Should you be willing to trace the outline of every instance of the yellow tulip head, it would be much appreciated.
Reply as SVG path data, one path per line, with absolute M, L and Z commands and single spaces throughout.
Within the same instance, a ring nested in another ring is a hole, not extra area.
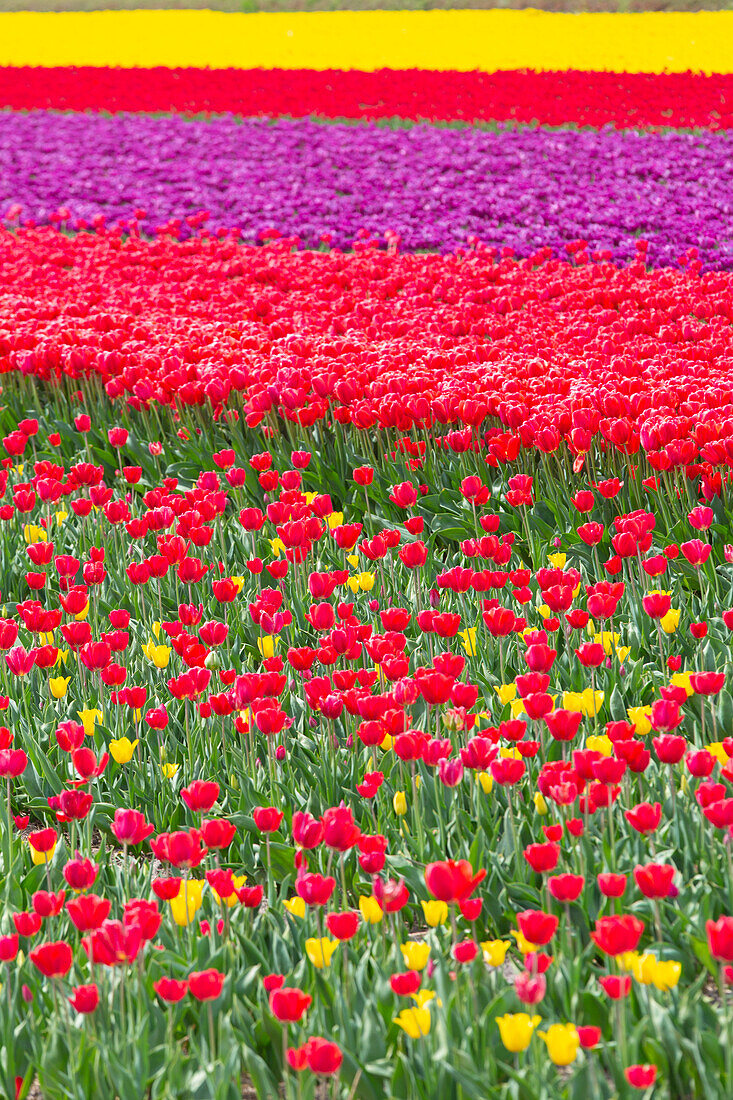
M 109 753 L 117 764 L 125 764 L 129 763 L 140 740 L 131 741 L 126 736 L 109 742 Z
M 367 897 L 363 895 L 359 897 L 359 909 L 363 919 L 368 924 L 377 924 L 382 921 L 384 914 L 382 909 L 376 897 L 372 895 Z
M 420 971 L 424 969 L 427 964 L 430 954 L 430 945 L 424 941 L 411 941 L 406 944 L 400 945 L 400 949 L 407 968 L 411 970 Z
M 421 904 L 426 922 L 429 927 L 436 927 L 446 922 L 448 918 L 448 908 L 447 903 L 437 900 L 422 901 Z
M 429 1033 L 431 1025 L 431 1018 L 429 1009 L 422 1007 L 415 1007 L 402 1010 L 394 1021 L 410 1038 L 415 1039 L 425 1036 Z
M 337 950 L 340 941 L 336 940 L 332 940 L 326 937 L 307 939 L 305 943 L 306 953 L 310 961 L 318 969 L 329 968 L 332 955 Z
M 506 1049 L 512 1053 L 518 1053 L 526 1050 L 530 1043 L 533 1032 L 541 1021 L 541 1017 L 536 1015 L 531 1017 L 526 1013 L 506 1014 L 496 1019 L 499 1027 L 502 1042 Z
M 539 1033 L 545 1042 L 550 1059 L 557 1066 L 566 1066 L 572 1063 L 576 1058 L 579 1045 L 579 1038 L 575 1024 L 553 1024 L 544 1032 Z
M 500 940 L 482 941 L 480 945 L 485 963 L 490 967 L 497 968 L 504 965 L 506 955 L 510 945 L 510 941 Z
M 57 700 L 63 698 L 66 694 L 71 677 L 58 676 L 49 678 L 49 687 L 52 697 Z

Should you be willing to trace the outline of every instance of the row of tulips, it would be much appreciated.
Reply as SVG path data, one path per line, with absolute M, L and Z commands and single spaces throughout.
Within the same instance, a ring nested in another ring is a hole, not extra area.
M 733 121 L 731 110 L 733 75 L 691 73 L 628 73 L 568 71 L 531 71 L 469 72 L 383 69 L 372 72 L 353 70 L 217 69 L 73 67 L 27 67 L 0 67 L 0 105 L 15 110 L 34 110 L 206 114 L 339 118 L 381 120 L 399 119 L 467 123 L 493 122 L 644 129 L 654 128 L 729 129 Z
M 273 412 L 245 430 L 242 400 L 217 418 L 140 401 L 111 407 L 95 377 L 49 380 L 6 375 L 0 517 L 1 773 L 4 786 L 1 1041 L 3 1093 L 24 1097 L 37 1077 L 45 1097 L 239 1096 L 244 1081 L 261 1096 L 428 1097 L 627 1095 L 653 1088 L 658 1096 L 728 1095 L 731 1085 L 733 699 L 729 690 L 733 563 L 727 495 L 698 464 L 661 484 L 639 453 L 595 455 L 593 473 L 557 452 L 528 449 L 487 464 L 480 428 L 469 429 L 468 447 L 447 448 L 440 424 L 405 434 L 350 426 L 331 408 L 317 450 L 296 422 Z M 219 247 L 162 244 L 163 255 Z M 284 252 L 257 253 L 282 265 Z M 398 262 L 368 253 L 369 264 Z
M 336 454 L 342 478 L 347 475 L 341 430 L 352 424 L 363 433 L 362 450 L 384 456 L 402 435 L 439 437 L 444 453 L 478 452 L 495 468 L 537 450 L 547 475 L 567 460 L 599 481 L 618 475 L 637 507 L 661 484 L 667 489 L 689 469 L 709 496 L 721 492 L 730 458 L 731 274 L 700 271 L 700 261 L 688 255 L 685 270 L 648 270 L 645 242 L 637 242 L 635 262 L 619 268 L 574 241 L 564 260 L 550 258 L 545 249 L 523 262 L 478 246 L 446 257 L 393 254 L 364 239 L 353 254 L 293 251 L 289 238 L 258 248 L 245 247 L 224 230 L 205 231 L 181 243 L 164 234 L 153 242 L 137 237 L 135 220 L 126 227 L 68 236 L 48 228 L 3 233 L 0 314 L 0 370 L 67 386 L 91 376 L 102 379 L 108 396 L 151 411 L 150 443 L 159 447 L 158 405 L 173 405 L 187 421 L 178 427 L 190 435 L 214 418 L 273 432 L 282 419 L 295 449 L 301 428 L 318 444 L 332 418 L 338 423 Z M 8 429 L 7 454 L 26 454 L 25 436 Z M 78 410 L 50 434 L 68 442 Z M 544 492 L 566 497 L 565 489 L 549 476 Z M 629 472 L 641 456 L 637 479 Z
M 186 119 L 179 116 L 62 114 L 35 111 L 0 113 L 0 176 L 8 180 L 0 195 L 0 213 L 23 225 L 61 224 L 66 230 L 135 220 L 139 231 L 149 237 L 174 226 L 177 236 L 190 236 L 201 224 L 238 230 L 241 239 L 253 245 L 275 231 L 316 249 L 324 239 L 339 248 L 349 247 L 366 233 L 410 251 L 451 251 L 475 239 L 526 259 L 545 247 L 560 255 L 580 251 L 624 263 L 636 259 L 639 240 L 646 241 L 644 259 L 652 267 L 678 267 L 695 248 L 704 267 L 724 271 L 733 267 L 730 225 L 732 134 L 653 133 L 505 128 L 492 130 L 421 125 L 395 128 L 297 119 Z

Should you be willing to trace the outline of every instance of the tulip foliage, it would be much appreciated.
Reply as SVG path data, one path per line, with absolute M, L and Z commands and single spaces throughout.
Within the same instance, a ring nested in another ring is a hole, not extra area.
M 245 248 L 229 238 L 144 241 L 112 231 L 72 238 L 32 229 L 5 237 L 0 493 L 0 773 L 3 778 L 0 1093 L 23 1098 L 36 1078 L 45 1097 L 239 1096 L 245 1082 L 261 1096 L 374 1098 L 624 1096 L 653 1087 L 663 1096 L 727 1095 L 733 1087 L 731 993 L 733 978 L 733 697 L 730 690 L 731 586 L 727 276 L 596 264 L 502 259 L 480 249 L 444 259 L 386 254 L 367 247 L 350 256 Z M 46 256 L 42 277 L 23 261 Z

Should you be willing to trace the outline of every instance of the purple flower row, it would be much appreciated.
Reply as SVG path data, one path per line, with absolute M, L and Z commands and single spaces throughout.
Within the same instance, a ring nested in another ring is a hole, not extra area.
M 524 129 L 453 129 L 422 125 L 397 130 L 375 125 L 320 124 L 309 120 L 218 119 L 211 121 L 132 115 L 106 117 L 37 111 L 28 113 L 0 112 L 0 215 L 17 203 L 24 219 L 47 223 L 61 207 L 69 210 L 72 222 L 102 214 L 110 221 L 130 218 L 136 209 L 144 209 L 143 229 L 151 233 L 167 222 L 208 210 L 210 227 L 239 227 L 245 240 L 256 241 L 271 227 L 314 247 L 327 232 L 335 245 L 348 246 L 362 229 L 382 238 L 387 230 L 400 235 L 402 249 L 450 251 L 472 237 L 526 256 L 546 245 L 561 253 L 568 242 L 585 238 L 591 250 L 609 249 L 618 262 L 632 258 L 638 237 L 649 240 L 649 262 L 656 266 L 675 265 L 689 248 L 697 247 L 705 267 L 733 268 L 733 132 L 696 134 Z

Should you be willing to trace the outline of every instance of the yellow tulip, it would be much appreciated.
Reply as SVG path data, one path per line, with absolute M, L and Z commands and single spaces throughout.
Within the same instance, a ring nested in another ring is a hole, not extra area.
M 722 767 L 725 767 L 728 762 L 729 757 L 723 745 L 723 743 L 718 741 L 719 742 L 712 742 L 707 745 L 707 749 L 715 758 Z
M 174 779 L 179 769 L 180 765 L 176 763 L 168 762 L 160 764 L 162 774 L 165 778 L 170 780 Z
M 191 924 L 195 915 L 201 906 L 203 891 L 205 884 L 205 880 L 189 879 L 182 882 L 178 896 L 169 901 L 172 915 L 175 922 L 179 927 L 185 927 Z
M 283 900 L 283 906 L 290 915 L 301 919 L 305 918 L 306 906 L 304 899 L 298 896 L 296 896 L 288 900 Z
M 340 941 L 331 939 L 324 937 L 319 938 L 310 938 L 306 940 L 305 947 L 307 955 L 312 964 L 318 969 L 328 968 L 333 954 L 337 950 Z
M 379 747 L 385 752 L 387 752 L 392 749 L 394 742 L 394 738 L 392 735 L 386 734 Z
M 604 756 L 611 756 L 613 753 L 613 744 L 610 739 L 605 733 L 598 735 L 590 735 L 586 738 L 585 745 L 586 749 L 599 752 Z
M 245 584 L 245 578 L 242 576 L 232 576 L 230 579 L 236 587 L 239 595 L 242 590 Z
M 52 697 L 57 700 L 63 698 L 66 694 L 71 677 L 58 676 L 49 678 L 49 687 Z
M 548 807 L 545 799 L 541 792 L 537 791 L 533 796 L 533 800 L 537 814 L 544 817 L 548 812 Z
M 490 794 L 493 788 L 493 776 L 487 772 L 482 771 L 477 773 L 476 777 L 481 786 L 484 794 L 486 795 Z
M 645 736 L 651 731 L 651 723 L 650 719 L 651 713 L 651 706 L 638 706 L 627 709 L 628 718 L 634 724 L 636 735 Z
M 125 764 L 129 763 L 140 740 L 131 741 L 127 736 L 109 742 L 109 753 L 117 764 Z
M 87 619 L 89 612 L 90 605 L 88 600 L 87 602 L 82 610 L 76 614 L 74 616 L 75 621 L 83 621 Z
M 68 512 L 60 508 L 55 514 L 55 518 L 58 527 L 62 526 L 65 521 L 68 517 Z
M 425 1036 L 429 1034 L 431 1025 L 431 1018 L 429 1009 L 420 1007 L 415 1007 L 402 1010 L 397 1017 L 394 1018 L 394 1022 L 412 1039 L 417 1039 Z
M 681 965 L 678 961 L 669 960 L 665 961 L 657 961 L 652 974 L 652 983 L 656 989 L 662 992 L 668 991 L 676 987 L 679 981 L 681 974 Z
M 273 539 L 267 539 L 271 547 L 271 552 L 275 557 L 279 558 L 282 552 L 286 550 L 285 545 L 281 539 L 277 538 Z
M 157 645 L 151 641 L 141 647 L 145 656 L 154 664 L 156 668 L 162 669 L 168 666 L 170 654 L 170 648 L 164 645 Z
M 505 705 L 516 698 L 517 691 L 516 684 L 512 683 L 513 684 L 504 684 L 496 686 L 495 689 L 501 703 Z
M 344 518 L 343 512 L 333 512 L 326 518 L 326 522 L 329 529 L 333 529 L 343 524 Z
M 436 998 L 436 994 L 433 990 L 425 989 L 420 989 L 419 991 L 411 995 L 413 1001 L 421 1008 L 435 1000 L 435 1004 L 440 1007 L 442 1006 L 442 1001 Z
M 541 1021 L 541 1017 L 536 1015 L 531 1017 L 526 1013 L 506 1014 L 496 1019 L 499 1027 L 502 1042 L 507 1050 L 514 1054 L 526 1050 L 530 1043 L 533 1032 Z
M 445 902 L 436 900 L 423 901 L 422 899 L 421 904 L 426 922 L 429 927 L 436 927 L 446 922 L 448 918 L 448 907 Z
M 394 795 L 393 800 L 393 808 L 396 815 L 401 816 L 405 815 L 407 811 L 407 802 L 405 793 L 401 791 L 397 791 Z
M 571 711 L 578 712 L 587 717 L 591 717 L 597 714 L 604 701 L 604 692 L 600 691 L 593 692 L 593 688 L 587 688 L 582 692 L 575 692 L 567 691 L 563 693 L 563 708 Z
M 639 983 L 647 985 L 652 984 L 653 976 L 657 962 L 656 957 L 651 953 L 642 953 L 634 952 L 628 968 Z
M 620 640 L 620 634 L 613 632 L 605 631 L 596 633 L 594 630 L 593 635 L 593 639 L 596 644 L 602 644 L 606 657 L 610 657 L 616 648 Z
M 83 724 L 85 736 L 89 737 L 93 736 L 96 722 L 102 720 L 102 712 L 98 709 L 85 709 L 76 713 Z
M 519 718 L 524 714 L 526 710 L 523 699 L 515 699 L 510 701 L 510 705 L 512 718 Z
M 278 636 L 264 636 L 257 639 L 257 643 L 259 651 L 263 659 L 268 659 L 273 657 L 280 640 Z
M 477 652 L 476 643 L 477 631 L 475 627 L 470 627 L 465 630 L 460 632 L 460 637 L 461 637 L 464 650 L 469 656 L 476 656 Z
M 535 952 L 537 950 L 537 946 L 529 941 L 520 930 L 511 930 L 510 935 L 513 937 L 520 952 L 524 955 Z
M 551 1061 L 557 1066 L 566 1066 L 572 1063 L 576 1058 L 579 1046 L 579 1037 L 575 1024 L 552 1024 L 546 1032 L 539 1032 L 545 1043 Z
M 346 559 L 349 564 L 354 568 L 355 568 L 359 565 L 360 559 L 358 554 L 349 554 Z
M 663 631 L 668 634 L 672 634 L 678 629 L 680 618 L 680 610 L 671 608 L 659 621 Z
M 38 636 L 39 645 L 54 645 L 54 631 L 49 632 L 40 632 Z
M 620 968 L 628 972 L 633 972 L 634 968 L 641 956 L 639 952 L 632 951 L 622 953 L 616 957 Z
M 29 545 L 33 543 L 47 541 L 48 536 L 43 528 L 31 524 L 24 526 L 23 533 L 25 542 Z
M 509 948 L 511 946 L 510 941 L 498 939 L 497 940 L 483 941 L 480 944 L 485 962 L 489 967 L 497 968 L 504 965 L 506 955 Z
M 682 687 L 685 691 L 688 698 L 694 694 L 694 690 L 691 683 L 691 676 L 694 674 L 690 672 L 676 672 L 671 678 L 670 682 L 673 687 Z
M 548 556 L 548 560 L 553 567 L 559 569 L 563 569 L 567 560 L 567 554 L 558 552 Z
M 427 964 L 430 954 L 430 945 L 424 941 L 411 941 L 399 946 L 406 966 L 408 970 L 422 971 Z
M 539 615 L 544 619 L 551 617 L 553 613 L 551 609 L 548 605 L 543 603 L 538 608 Z
M 383 911 L 378 901 L 375 896 L 367 896 L 361 895 L 359 898 L 359 907 L 363 920 L 368 924 L 376 924 L 381 922 L 383 918 Z

